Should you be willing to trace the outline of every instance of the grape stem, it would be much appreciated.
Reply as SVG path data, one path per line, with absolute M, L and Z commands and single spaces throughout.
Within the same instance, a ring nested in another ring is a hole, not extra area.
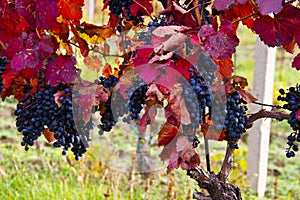
M 247 16 L 243 17 L 242 17 L 232 22 L 232 24 L 234 24 L 247 19 L 253 17 L 251 16 L 257 15 L 257 13 L 253 13 Z
M 91 49 L 88 50 L 90 51 L 94 51 L 92 52 L 98 53 L 105 57 L 111 56 L 112 57 L 118 57 L 123 58 L 123 56 L 122 55 L 112 54 L 106 54 L 94 49 L 95 48 L 91 48 Z M 69 44 L 75 46 L 75 47 L 80 48 L 79 45 L 73 43 L 69 41 L 66 42 Z
M 267 104 L 259 102 L 255 101 L 257 102 L 251 102 L 254 104 L 265 106 L 271 107 L 279 109 L 279 108 L 283 108 L 283 107 L 279 105 L 275 105 Z
M 152 20 L 154 21 L 154 19 L 151 15 L 151 13 L 149 13 L 145 6 L 144 6 L 135 0 L 132 1 L 137 4 L 139 6 L 144 9 L 144 10 L 151 19 Z

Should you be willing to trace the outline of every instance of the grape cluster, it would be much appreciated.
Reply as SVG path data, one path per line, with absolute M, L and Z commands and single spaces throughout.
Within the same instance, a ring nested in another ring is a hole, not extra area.
M 5 70 L 7 62 L 6 57 L 2 56 L 1 58 L 0 56 L 0 93 L 2 92 L 3 88 L 4 88 L 3 83 L 2 75 Z
M 139 115 L 141 111 L 143 108 L 143 104 L 145 104 L 146 94 L 148 87 L 142 80 L 138 78 L 133 86 L 129 86 L 126 92 L 129 98 L 127 103 L 126 106 L 127 108 L 128 106 L 129 116 L 124 117 L 123 120 L 125 122 L 130 123 L 131 120 L 135 120 L 139 118 Z
M 86 140 L 90 140 L 89 133 L 93 126 L 92 121 L 86 123 L 82 121 L 82 124 L 77 127 L 81 129 L 79 134 L 75 125 L 73 115 L 72 94 L 73 90 L 67 87 L 63 89 L 56 87 L 52 87 L 39 80 L 40 86 L 37 92 L 33 94 L 28 93 L 25 98 L 20 101 L 14 114 L 17 116 L 16 123 L 19 132 L 22 132 L 23 136 L 22 146 L 25 146 L 25 150 L 29 150 L 29 146 L 33 146 L 36 139 L 48 128 L 50 132 L 53 132 L 56 140 L 52 145 L 57 148 L 63 147 L 62 153 L 64 156 L 70 147 L 77 161 L 87 149 L 82 142 L 81 137 Z M 56 101 L 54 95 L 55 94 L 60 91 L 63 95 Z M 59 101 L 59 103 L 55 102 Z
M 300 121 L 297 116 L 297 112 L 299 111 L 300 107 L 300 86 L 298 85 L 295 87 L 291 87 L 287 90 L 289 91 L 284 91 L 284 89 L 280 89 L 279 91 L 281 95 L 278 96 L 278 100 L 286 103 L 283 106 L 283 108 L 288 110 L 292 112 L 290 112 L 290 117 L 288 121 L 288 122 L 291 127 L 293 131 L 287 138 L 288 142 L 287 141 L 288 146 L 287 150 L 286 157 L 290 158 L 295 156 L 295 151 L 296 153 L 299 149 L 298 144 L 296 143 L 300 143 L 300 133 L 299 135 L 300 129 Z
M 98 125 L 99 130 L 99 134 L 102 135 L 103 133 L 103 131 L 109 132 L 112 128 L 117 122 L 117 117 L 113 115 L 112 109 L 111 106 L 111 96 L 105 104 L 105 110 L 102 114 L 101 112 L 101 124 Z
M 211 57 L 204 52 L 205 51 L 199 50 L 197 53 L 199 57 L 199 58 L 196 68 L 198 72 L 199 76 L 203 77 L 203 78 L 210 86 L 215 81 L 216 75 L 215 77 L 215 72 L 218 68 L 216 64 L 212 61 Z
M 201 75 L 202 75 L 200 71 L 198 71 L 197 67 L 193 67 L 195 68 L 188 68 L 189 72 L 191 72 L 190 76 L 189 85 L 185 82 L 182 83 L 183 91 L 183 96 L 185 100 L 187 108 L 190 114 L 191 122 L 191 128 L 196 128 L 200 125 L 198 124 L 204 121 L 205 117 L 206 108 L 210 108 L 212 105 L 211 92 L 209 86 L 206 82 Z
M 99 125 L 98 123 L 99 133 L 101 135 L 105 132 L 103 131 L 109 132 L 112 128 L 117 122 L 117 120 L 118 116 L 114 116 L 113 114 L 112 107 L 112 96 L 110 96 L 108 100 L 105 102 L 104 107 L 105 107 L 104 111 L 101 112 L 101 122 Z M 100 82 L 97 82 L 100 84 L 104 86 L 104 88 L 112 90 L 116 86 L 119 81 L 119 78 L 118 78 L 113 75 L 111 75 L 107 77 L 100 76 L 102 77 L 99 77 Z M 97 111 L 101 109 L 99 107 L 95 107 L 94 110 Z
M 238 91 L 236 91 L 228 95 L 227 100 L 226 108 L 227 112 L 225 119 L 224 126 L 225 130 L 226 138 L 230 143 L 232 148 L 238 148 L 237 142 L 241 137 L 244 132 L 246 132 L 245 123 L 247 122 L 248 118 L 246 115 L 247 107 L 243 104 L 245 103 L 240 94 Z
M 110 77 L 102 77 L 104 76 L 99 77 L 100 83 L 101 84 L 106 88 L 110 88 L 116 86 L 119 81 L 119 78 L 118 78 L 113 75 L 108 76 Z
M 109 10 L 117 17 L 119 17 L 123 12 L 123 8 L 125 9 L 126 17 L 127 20 L 131 20 L 132 17 L 130 11 L 130 7 L 133 2 L 133 0 L 109 0 L 108 7 L 109 5 Z

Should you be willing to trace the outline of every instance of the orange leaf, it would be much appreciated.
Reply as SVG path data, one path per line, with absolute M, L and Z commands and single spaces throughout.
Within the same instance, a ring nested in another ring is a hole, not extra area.
M 239 92 L 243 100 L 247 102 L 247 103 L 251 103 L 257 101 L 258 99 L 253 95 L 249 92 L 241 88 L 237 88 L 237 89 Z
M 215 58 L 213 58 L 213 62 L 214 61 L 216 65 L 218 65 L 219 68 L 220 78 L 228 77 L 232 75 L 233 71 L 233 62 L 231 58 L 231 57 L 230 55 L 227 59 L 223 60 L 219 60 Z
M 248 86 L 248 84 L 247 79 L 241 76 L 233 75 L 235 76 L 232 76 L 233 85 L 240 85 L 241 87 L 242 88 L 246 88 L 244 87 Z
M 206 139 L 211 140 L 215 140 L 220 141 L 224 140 L 226 136 L 225 134 L 225 130 L 220 131 L 222 132 L 216 130 L 214 127 L 215 126 L 213 121 L 207 119 L 206 122 L 201 124 L 201 131 Z
M 59 14 L 61 14 L 63 18 L 70 20 L 75 20 L 79 21 L 82 17 L 82 8 L 84 5 L 84 0 L 61 0 L 58 2 Z
M 48 128 L 46 129 L 45 129 L 43 133 L 45 138 L 46 138 L 49 143 L 50 143 L 56 140 L 54 137 L 54 132 L 50 132 Z
M 176 126 L 171 124 L 167 122 L 163 125 L 163 126 L 158 134 L 158 146 L 164 146 L 168 144 L 176 135 L 179 131 L 179 126 Z
M 102 60 L 97 56 L 94 55 L 90 56 L 84 58 L 84 63 L 87 67 L 87 68 L 92 70 L 96 72 L 100 72 L 102 67 L 103 67 L 103 65 Z
M 288 44 L 283 46 L 284 49 L 288 52 L 292 54 L 294 53 L 296 44 L 295 39 L 293 39 L 293 41 Z

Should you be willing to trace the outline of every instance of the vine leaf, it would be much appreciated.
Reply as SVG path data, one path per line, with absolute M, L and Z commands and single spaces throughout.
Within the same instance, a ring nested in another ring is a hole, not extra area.
M 218 65 L 218 70 L 219 74 L 218 74 L 220 78 L 228 77 L 232 75 L 234 67 L 233 61 L 232 60 L 230 55 L 229 57 L 223 60 L 220 60 L 213 58 L 214 63 L 217 65 Z
M 89 42 L 96 41 L 96 43 L 98 43 L 102 42 L 107 38 L 111 37 L 115 32 L 114 28 L 109 26 L 97 26 L 93 24 L 89 24 L 89 23 L 83 22 L 78 26 L 76 27 L 79 33 L 80 32 L 82 34 L 84 39 Z M 86 37 L 87 36 L 89 37 Z
M 38 65 L 39 62 L 39 58 L 38 55 L 36 51 L 31 49 L 23 49 L 23 50 L 17 53 L 14 57 L 11 62 L 11 66 L 13 70 L 18 71 L 22 71 L 20 70 L 27 68 L 25 67 L 34 68 Z
M 149 45 L 150 46 L 143 46 L 138 49 L 136 53 L 136 56 L 134 60 L 134 67 L 137 68 L 140 66 L 142 66 L 148 63 L 150 59 L 151 54 L 152 54 L 154 49 L 153 47 Z
M 177 134 L 179 131 L 179 126 L 176 126 L 167 122 L 162 126 L 158 134 L 158 146 L 165 146 L 170 143 Z
M 246 2 L 248 3 L 242 4 L 235 4 L 228 9 L 225 10 L 225 15 L 224 13 L 225 18 L 233 22 L 239 20 L 243 18 L 247 18 L 243 20 L 242 19 L 242 24 L 246 25 L 249 29 L 253 30 L 254 28 L 254 19 L 257 17 L 254 15 L 258 13 L 258 8 L 249 1 Z M 238 27 L 238 23 L 234 24 L 233 25 L 234 30 Z M 252 17 L 248 17 L 252 15 L 253 15 Z
M 169 123 L 176 125 L 182 124 L 185 125 L 191 124 L 190 114 L 189 113 L 186 107 L 185 101 L 183 97 L 182 96 L 182 88 L 180 84 L 175 84 L 170 93 L 168 100 L 168 104 L 165 108 L 165 116 Z
M 160 155 L 161 160 L 164 161 L 169 160 L 168 166 L 167 169 L 167 173 L 169 173 L 172 169 L 176 169 L 180 167 L 180 165 L 182 169 L 186 170 L 194 168 L 200 164 L 200 159 L 199 155 L 193 147 L 191 140 L 190 142 L 187 136 L 183 134 L 178 134 L 166 145 Z
M 199 36 L 200 36 L 203 42 L 203 47 L 206 52 L 212 56 L 216 58 L 221 60 L 225 59 L 233 53 L 235 52 L 235 47 L 239 44 L 239 40 L 236 35 L 232 32 L 232 25 L 230 21 L 226 20 L 223 20 L 221 24 L 220 29 L 218 32 L 214 29 L 212 25 L 204 25 L 200 28 L 199 32 Z
M 80 106 L 82 113 L 76 113 L 75 117 L 78 118 L 82 117 L 85 122 L 89 121 L 92 114 L 92 106 L 96 106 L 102 104 L 104 104 L 109 98 L 110 92 L 103 87 L 103 85 L 91 83 L 91 82 L 84 80 L 80 77 L 76 77 L 76 81 L 74 87 L 79 94 L 78 97 L 76 94 L 73 98 L 74 105 Z
M 241 88 L 237 88 L 237 89 L 239 92 L 242 98 L 242 99 L 248 103 L 252 103 L 258 100 L 257 98 L 248 91 Z
M 173 23 L 182 25 L 188 27 L 192 28 L 194 31 L 197 27 L 197 24 L 195 20 L 192 15 L 192 12 L 189 12 L 184 9 L 173 1 L 172 4 L 160 13 L 161 14 L 168 16 L 172 21 Z
M 297 68 L 295 69 L 300 70 L 300 54 L 298 54 L 294 59 L 292 63 L 292 67 Z
M 10 70 L 6 70 L 2 75 L 4 88 L 6 89 L 10 88 L 10 87 L 14 80 L 20 73 L 19 71 Z M 8 68 L 8 64 L 6 67 Z
M 229 6 L 235 2 L 235 0 L 215 0 L 214 3 L 214 7 L 218 10 L 223 10 L 229 7 Z M 236 0 L 236 2 L 243 4 L 247 2 L 249 0 Z
M 134 0 L 132 5 L 130 7 L 130 12 L 132 15 L 133 16 L 137 16 L 139 12 L 140 13 L 145 16 L 147 16 L 147 15 L 152 13 L 153 11 L 153 7 L 149 0 Z
M 95 55 L 90 55 L 92 56 L 88 56 L 84 58 L 84 63 L 87 67 L 87 68 L 92 70 L 96 72 L 100 72 L 103 67 L 103 65 L 102 61 L 99 57 Z
M 57 22 L 56 23 L 56 19 L 58 16 L 58 9 L 57 4 L 58 0 L 41 0 L 37 1 L 25 0 L 20 0 L 16 1 L 16 8 L 20 16 L 24 17 L 30 27 L 34 28 L 51 29 Z M 47 9 L 45 9 L 45 5 L 47 5 Z
M 254 27 L 255 32 L 259 35 L 262 41 L 267 45 L 273 47 L 278 46 L 282 46 L 290 44 L 294 39 L 299 46 L 300 42 L 300 30 L 299 26 L 300 20 L 300 9 L 295 7 L 291 5 L 285 5 L 281 11 L 273 17 L 267 16 L 262 16 L 255 20 Z
M 43 133 L 44 136 L 49 143 L 50 143 L 56 140 L 54 136 L 54 132 L 52 132 L 47 128 L 46 128 Z
M 87 41 L 80 37 L 78 32 L 73 24 L 70 24 L 71 28 L 72 31 L 78 44 L 79 44 L 80 51 L 81 53 L 84 57 L 88 56 L 89 52 L 89 48 L 87 42 Z
M 82 17 L 82 8 L 84 5 L 84 0 L 61 0 L 58 2 L 59 14 L 64 18 L 68 20 L 75 20 L 79 21 Z
M 234 0 L 215 0 L 214 3 L 214 7 L 218 10 L 223 10 L 225 9 L 230 5 L 234 3 Z
M 71 83 L 75 78 L 76 74 L 75 63 L 76 65 L 76 60 L 74 57 L 70 56 L 57 56 L 56 58 L 50 61 L 49 62 L 45 71 L 45 80 L 48 81 L 51 86 L 57 86 L 60 82 L 63 83 L 67 83 L 65 84 Z
M 267 15 L 271 13 L 277 13 L 281 11 L 282 7 L 282 0 L 275 0 L 271 1 L 267 0 L 256 0 L 257 5 L 258 3 L 260 13 L 264 15 Z
M 20 35 L 22 31 L 26 32 L 29 27 L 29 26 L 25 19 L 19 15 L 15 7 L 15 5 L 8 3 L 4 3 L 4 5 L 1 3 L 5 1 L 1 1 L 0 5 L 2 9 L 0 9 L 1 14 L 0 17 L 0 22 L 1 20 L 0 27 L 0 40 L 7 43 L 9 42 Z
M 208 119 L 207 118 L 206 122 L 201 124 L 201 134 L 202 132 L 205 138 L 206 139 L 210 140 L 223 141 L 226 137 L 225 130 L 223 130 L 219 131 L 214 128 L 215 125 L 213 121 Z
M 155 117 L 157 113 L 157 105 L 153 105 L 149 107 L 147 107 L 145 108 L 145 112 L 139 122 L 139 130 L 142 135 L 146 130 L 147 126 L 147 125 L 153 123 L 155 119 Z

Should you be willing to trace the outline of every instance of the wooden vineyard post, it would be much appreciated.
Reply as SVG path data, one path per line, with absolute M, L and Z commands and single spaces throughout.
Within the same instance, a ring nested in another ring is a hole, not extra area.
M 94 0 L 89 0 L 88 3 L 88 15 L 89 21 L 93 22 L 94 21 L 95 9 L 96 1 Z
M 248 164 L 247 181 L 248 183 L 258 195 L 259 197 L 263 197 L 265 192 L 267 175 L 269 145 L 270 135 L 271 119 L 260 119 L 255 122 L 253 126 L 249 131 L 249 135 L 248 160 Z M 276 57 L 276 48 L 270 48 L 265 45 L 258 37 L 257 39 L 255 51 L 255 65 L 253 83 L 253 94 L 257 97 L 259 102 L 268 104 L 272 104 L 273 95 L 274 77 Z M 258 105 L 252 104 L 250 110 L 252 114 L 262 109 L 268 110 L 269 108 Z

